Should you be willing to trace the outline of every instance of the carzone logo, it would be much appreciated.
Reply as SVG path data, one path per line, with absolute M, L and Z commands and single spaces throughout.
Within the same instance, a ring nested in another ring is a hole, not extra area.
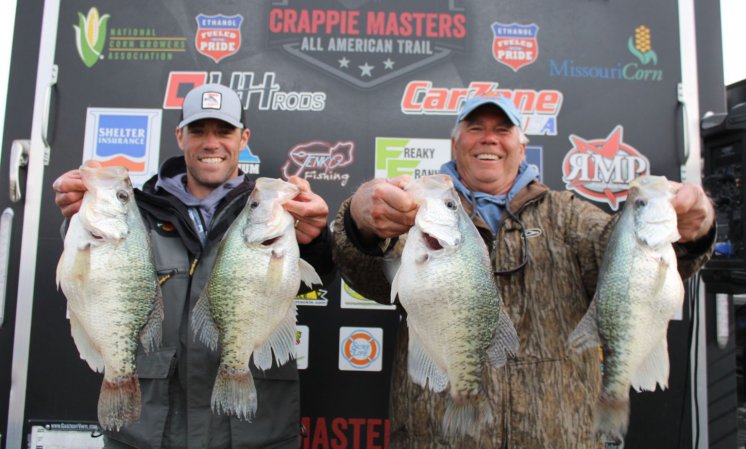
M 630 145 L 622 141 L 623 127 L 619 124 L 605 139 L 585 139 L 571 134 L 569 138 L 574 147 L 566 155 L 562 163 L 563 177 L 567 189 L 576 192 L 580 195 L 591 200 L 608 204 L 612 210 L 617 210 L 620 202 L 626 200 L 628 192 L 629 183 L 638 176 L 650 173 L 650 165 L 649 160 Z
M 499 83 L 482 81 L 471 82 L 467 88 L 434 88 L 431 81 L 416 80 L 408 83 L 403 93 L 401 101 L 401 109 L 404 114 L 421 115 L 456 115 L 465 101 L 474 96 L 500 95 L 510 99 L 514 102 L 522 117 L 524 133 L 528 135 L 557 135 L 557 117 L 561 109 L 563 98 L 562 92 L 552 89 L 543 90 L 523 89 L 498 89 Z
M 451 160 L 451 144 L 450 139 L 428 139 L 406 138 L 377 137 L 375 145 L 375 178 L 387 178 L 402 175 L 411 175 L 415 180 L 423 176 L 438 173 L 441 166 Z
M 338 369 L 344 371 L 382 371 L 383 328 L 340 327 L 339 348 L 339 356 Z

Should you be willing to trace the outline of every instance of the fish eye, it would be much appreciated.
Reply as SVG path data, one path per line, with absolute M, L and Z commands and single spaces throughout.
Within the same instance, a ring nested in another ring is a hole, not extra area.
M 250 203 L 250 207 L 253 209 L 257 208 L 259 204 L 257 201 L 254 201 Z
M 453 200 L 446 200 L 445 203 L 446 207 L 450 210 L 456 210 L 457 208 L 456 202 Z
M 634 205 L 636 208 L 645 207 L 647 204 L 647 200 L 643 199 L 636 199 L 634 203 Z
M 130 197 L 129 193 L 125 190 L 121 190 L 117 191 L 116 196 L 119 201 L 124 204 L 128 202 Z

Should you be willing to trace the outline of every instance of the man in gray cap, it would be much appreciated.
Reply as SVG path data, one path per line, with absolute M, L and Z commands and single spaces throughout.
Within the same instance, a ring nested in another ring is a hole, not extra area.
M 453 161 L 443 164 L 441 172 L 450 175 L 466 212 L 470 214 L 491 253 L 497 284 L 521 342 L 518 354 L 502 368 L 484 367 L 482 383 L 483 393 L 492 408 L 493 422 L 482 426 L 479 435 L 453 439 L 443 434 L 441 424 L 447 393 L 435 393 L 414 383 L 407 373 L 408 328 L 406 320 L 400 321 L 390 400 L 390 445 L 391 449 L 516 448 L 586 449 L 602 447 L 602 440 L 593 434 L 593 406 L 600 390 L 599 358 L 593 351 L 577 354 L 567 347 L 568 336 L 583 317 L 593 296 L 602 256 L 616 218 L 567 191 L 552 191 L 538 180 L 538 169 L 524 160 L 527 140 L 521 128 L 521 117 L 512 102 L 502 96 L 471 97 L 460 110 L 451 136 Z M 407 176 L 390 179 L 376 179 L 365 183 L 341 206 L 334 223 L 333 256 L 342 276 L 356 292 L 382 303 L 390 302 L 390 284 L 384 273 L 384 258 L 401 250 L 404 234 L 413 226 L 417 206 L 404 187 L 410 180 Z M 715 238 L 714 209 L 700 186 L 681 183 L 673 203 L 677 212 L 680 241 L 675 244 L 680 272 L 685 278 L 702 266 L 711 253 Z
M 294 449 L 298 447 L 301 433 L 299 383 L 295 360 L 262 372 L 250 363 L 260 405 L 251 422 L 211 411 L 210 400 L 220 356 L 194 337 L 189 325 L 193 308 L 209 277 L 221 238 L 246 203 L 255 183 L 238 169 L 238 156 L 250 138 L 250 131 L 245 125 L 243 109 L 238 95 L 226 86 L 207 84 L 191 90 L 184 99 L 181 120 L 176 129 L 176 141 L 184 155 L 166 160 L 156 175 L 135 192 L 137 202 L 150 233 L 165 306 L 162 346 L 155 352 L 137 354 L 137 371 L 142 391 L 142 413 L 138 422 L 104 434 L 106 449 L 153 448 L 275 448 Z M 283 205 L 296 219 L 296 236 L 300 245 L 301 257 L 312 265 L 325 283 L 334 275 L 327 222 L 328 206 L 322 198 L 312 192 L 308 181 L 292 176 L 288 181 L 300 187 L 299 196 Z M 79 210 L 85 189 L 77 169 L 64 174 L 54 182 L 55 202 L 67 219 Z M 86 161 L 87 166 L 100 166 L 100 162 Z

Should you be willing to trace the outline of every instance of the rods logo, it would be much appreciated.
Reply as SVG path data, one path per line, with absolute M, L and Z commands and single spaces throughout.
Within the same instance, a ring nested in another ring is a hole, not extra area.
M 493 57 L 499 62 L 512 68 L 514 72 L 527 65 L 531 64 L 537 60 L 539 51 L 537 38 L 539 26 L 535 24 L 523 25 L 515 23 L 509 24 L 503 24 L 495 21 L 492 25 L 493 36 L 494 34 L 492 49 Z
M 91 7 L 86 16 L 78 11 L 79 24 L 73 26 L 75 31 L 77 52 L 85 65 L 90 68 L 103 57 L 102 52 L 106 41 L 107 25 L 110 14 L 100 15 L 96 7 Z
M 591 200 L 608 204 L 612 210 L 617 210 L 620 202 L 626 200 L 629 182 L 640 175 L 649 173 L 650 165 L 649 160 L 634 148 L 622 141 L 623 127 L 618 125 L 605 139 L 597 139 L 587 140 L 575 135 L 569 137 L 573 147 L 566 155 L 562 163 L 563 180 L 566 184 L 566 188 L 576 192 L 582 196 Z

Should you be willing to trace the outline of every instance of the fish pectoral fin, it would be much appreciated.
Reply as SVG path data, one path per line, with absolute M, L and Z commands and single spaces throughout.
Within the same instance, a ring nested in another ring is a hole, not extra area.
M 651 297 L 657 298 L 660 294 L 665 285 L 666 280 L 668 275 L 668 271 L 671 267 L 669 263 L 663 256 L 658 258 L 658 268 L 651 290 Z
M 73 311 L 68 308 L 68 312 L 71 328 L 71 334 L 80 355 L 80 358 L 86 361 L 91 369 L 96 372 L 103 372 L 105 367 L 104 361 L 100 353 L 94 345 L 92 340 L 86 331 L 81 322 Z
M 586 313 L 568 338 L 568 346 L 576 352 L 581 352 L 593 348 L 598 348 L 601 344 L 597 324 L 597 297 L 594 297 Z
M 415 330 L 410 327 L 409 332 L 408 365 L 408 372 L 413 381 L 424 388 L 427 385 L 433 392 L 443 392 L 447 387 L 449 382 L 446 372 L 440 367 L 435 362 L 425 348 L 421 340 Z
M 399 290 L 399 276 L 401 271 L 399 268 L 394 275 L 393 278 L 391 285 L 390 296 L 390 302 L 391 304 L 395 304 L 397 295 Z
M 657 383 L 663 391 L 667 388 L 670 368 L 667 347 L 667 341 L 664 335 L 660 342 L 650 351 L 637 370 L 631 375 L 631 386 L 637 391 L 655 391 Z
M 322 281 L 313 266 L 304 260 L 300 258 L 298 262 L 301 280 L 304 284 L 310 288 L 314 285 L 323 285 Z
M 192 314 L 192 328 L 195 340 L 198 339 L 214 352 L 217 348 L 219 339 L 219 333 L 211 313 L 208 296 L 203 292 L 194 307 Z
M 502 367 L 507 361 L 507 357 L 512 357 L 518 354 L 520 342 L 513 324 L 501 303 L 496 329 L 491 343 L 487 350 L 487 354 L 490 364 L 496 368 Z
M 261 370 L 266 371 L 272 367 L 272 353 L 273 353 L 278 366 L 282 366 L 290 360 L 296 357 L 295 351 L 296 335 L 296 307 L 294 301 L 290 306 L 283 321 L 280 323 L 264 344 L 257 348 L 254 353 L 254 364 Z
M 140 333 L 140 340 L 146 352 L 150 352 L 160 346 L 162 339 L 162 323 L 164 319 L 164 305 L 160 286 L 156 279 L 154 284 L 155 288 L 150 311 L 148 318 Z
M 265 294 L 272 297 L 281 288 L 284 270 L 284 255 L 277 255 L 273 252 L 270 258 L 267 270 L 265 289 Z

